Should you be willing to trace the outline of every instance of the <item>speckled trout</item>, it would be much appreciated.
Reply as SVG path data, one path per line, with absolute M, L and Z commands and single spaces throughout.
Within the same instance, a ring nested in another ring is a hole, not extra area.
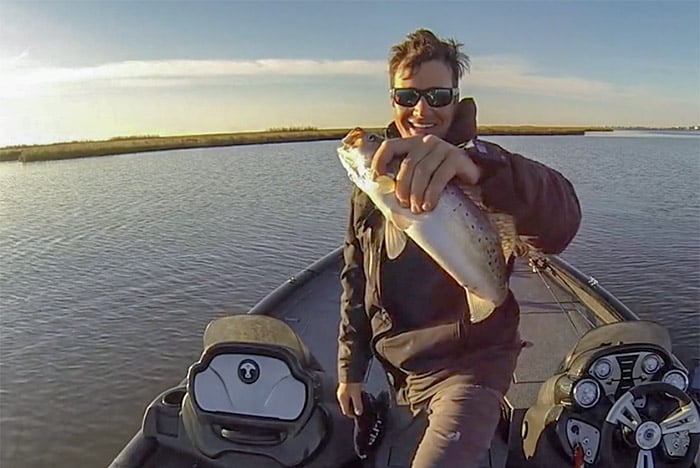
M 519 242 L 512 216 L 501 213 L 490 213 L 485 210 L 477 186 L 465 187 L 450 181 L 433 210 L 417 214 L 400 205 L 395 195 L 395 180 L 391 174 L 376 176 L 371 167 L 372 158 L 384 138 L 357 128 L 347 134 L 338 150 L 339 158 L 352 182 L 368 196 L 386 218 L 384 243 L 388 258 L 393 259 L 399 256 L 405 248 L 408 236 L 456 281 L 464 288 L 472 322 L 479 322 L 485 319 L 507 298 L 508 284 L 506 260 Z M 526 247 L 518 245 L 516 252 L 527 252 Z

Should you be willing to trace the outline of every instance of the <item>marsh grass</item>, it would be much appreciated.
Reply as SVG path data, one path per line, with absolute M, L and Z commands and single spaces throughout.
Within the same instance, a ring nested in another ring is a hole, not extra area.
M 222 134 L 209 134 L 161 137 L 157 136 L 149 136 L 119 137 L 108 140 L 62 143 L 16 147 L 0 148 L 0 161 L 17 160 L 22 162 L 45 161 L 152 151 L 194 148 L 283 142 L 306 141 L 340 139 L 347 133 L 348 129 L 327 129 L 325 130 L 284 130 Z
M 305 141 L 338 140 L 345 136 L 350 129 L 322 129 L 309 126 L 305 127 L 285 127 L 271 128 L 266 131 L 175 136 L 140 135 L 136 136 L 120 136 L 100 141 L 77 141 L 44 145 L 22 145 L 0 148 L 0 161 L 18 161 L 22 162 L 45 161 L 164 150 L 287 142 Z M 480 136 L 495 135 L 561 135 L 582 134 L 586 131 L 596 131 L 607 130 L 602 128 L 514 126 L 484 126 L 479 128 Z M 378 128 L 366 128 L 371 131 L 382 131 Z
M 5 149 L 0 149 L 0 162 L 5 161 L 11 161 L 18 160 L 22 153 L 22 149 L 7 148 L 3 148 Z

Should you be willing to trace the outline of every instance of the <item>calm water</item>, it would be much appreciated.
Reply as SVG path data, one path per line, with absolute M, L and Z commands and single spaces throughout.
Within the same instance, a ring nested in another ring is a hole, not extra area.
M 139 427 L 144 408 L 156 394 L 182 380 L 189 364 L 199 356 L 202 332 L 209 321 L 222 315 L 244 312 L 293 273 L 340 244 L 345 226 L 350 185 L 336 158 L 334 141 L 174 151 L 33 164 L 0 163 L 0 447 L 0 467 L 105 466 Z M 670 328 L 677 351 L 688 365 L 700 354 L 700 138 L 690 135 L 620 132 L 597 136 L 549 137 L 495 137 L 490 139 L 566 173 L 576 187 L 584 210 L 583 228 L 563 256 L 592 275 L 642 317 L 659 321 Z

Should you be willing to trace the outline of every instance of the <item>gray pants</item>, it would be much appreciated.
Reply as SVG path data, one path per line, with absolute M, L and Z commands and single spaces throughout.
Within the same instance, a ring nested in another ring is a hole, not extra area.
M 494 389 L 473 384 L 472 376 L 454 375 L 437 384 L 434 392 L 428 401 L 428 423 L 412 462 L 411 468 L 476 468 L 485 456 L 495 432 L 500 416 L 500 406 L 502 395 Z
M 402 392 L 401 399 L 404 404 L 409 404 L 415 416 L 419 410 L 427 410 L 427 426 L 412 461 L 412 468 L 476 468 L 484 458 L 492 440 L 501 415 L 501 401 L 509 386 L 522 347 L 518 329 L 518 305 L 514 303 L 511 313 L 497 314 L 469 329 L 471 335 L 465 348 L 455 356 L 447 356 L 444 361 L 431 362 L 431 371 L 422 373 L 414 372 L 407 375 L 405 388 Z

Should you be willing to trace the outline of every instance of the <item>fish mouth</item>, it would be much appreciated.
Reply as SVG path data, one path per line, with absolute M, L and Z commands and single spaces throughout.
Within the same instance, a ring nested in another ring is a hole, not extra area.
M 363 129 L 359 127 L 357 127 L 352 130 L 343 138 L 342 143 L 350 147 L 357 147 L 362 140 L 365 133 Z
M 350 168 L 361 178 L 366 178 L 369 173 L 369 169 L 373 157 L 376 151 L 379 147 L 383 139 L 380 135 L 366 131 L 360 127 L 357 127 L 352 130 L 342 139 L 342 143 L 338 150 L 339 155 L 346 166 Z
M 360 127 L 356 127 L 347 134 L 342 140 L 342 144 L 338 151 L 342 159 L 352 168 L 357 170 L 359 165 L 358 154 L 361 154 L 361 150 L 363 146 L 365 137 L 367 133 Z
M 345 162 L 351 169 L 357 170 L 358 165 L 355 157 L 353 157 L 348 148 L 344 143 L 343 146 L 338 149 L 338 153 L 343 162 Z
M 359 167 L 359 162 L 357 158 L 357 150 L 355 145 L 353 144 L 355 139 L 354 137 L 349 139 L 350 135 L 348 135 L 342 140 L 342 144 L 337 148 L 337 152 L 341 162 L 345 165 L 346 169 L 350 170 L 357 175 Z

